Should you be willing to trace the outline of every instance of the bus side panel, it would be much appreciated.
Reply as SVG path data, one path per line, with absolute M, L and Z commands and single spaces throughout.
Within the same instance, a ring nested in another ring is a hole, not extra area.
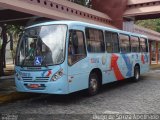
M 137 61 L 136 59 L 135 61 L 137 55 L 140 56 L 140 55 L 132 53 L 126 53 L 122 54 L 118 53 L 113 53 L 111 54 L 107 54 L 106 61 L 107 61 L 106 64 L 106 71 L 105 69 L 104 75 L 103 84 L 111 82 L 118 80 L 124 80 L 124 79 L 132 77 L 134 73 L 134 66 L 136 63 L 140 63 L 141 62 L 138 58 L 139 58 L 141 57 L 137 57 Z
M 124 78 L 128 78 L 133 77 L 134 69 L 134 65 L 136 64 L 135 60 L 136 56 L 134 53 L 123 53 L 125 54 L 121 54 L 122 60 L 122 64 L 121 62 L 124 75 Z
M 69 93 L 70 93 L 81 90 L 88 88 L 88 84 L 89 68 L 88 59 L 86 58 L 84 59 L 83 59 L 71 66 L 68 66 L 68 72 L 69 88 Z
M 108 53 L 105 53 L 105 60 L 102 61 L 104 61 L 103 65 L 104 63 L 103 74 L 102 73 L 103 77 L 102 84 L 104 84 L 115 81 L 116 79 L 116 78 L 113 71 L 111 67 L 111 57 L 112 55 Z
M 118 80 L 123 79 L 122 70 L 121 71 L 122 65 L 120 64 L 122 60 L 121 59 L 120 54 L 112 53 L 113 54 L 107 53 L 106 54 L 106 64 L 105 71 L 103 77 L 104 75 L 103 80 L 103 84 L 111 82 Z
M 149 53 L 145 52 L 147 53 L 141 53 L 140 58 L 141 56 L 140 60 L 141 59 L 140 69 L 141 67 L 140 71 L 141 75 L 142 74 L 149 71 L 149 63 L 150 65 L 149 60 L 150 60 Z

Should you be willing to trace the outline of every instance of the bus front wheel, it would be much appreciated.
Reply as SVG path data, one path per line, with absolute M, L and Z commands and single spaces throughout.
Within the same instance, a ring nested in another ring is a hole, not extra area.
M 91 97 L 92 96 L 98 93 L 99 87 L 100 87 L 99 80 L 97 74 L 93 73 L 91 73 L 89 77 L 89 84 L 88 93 Z

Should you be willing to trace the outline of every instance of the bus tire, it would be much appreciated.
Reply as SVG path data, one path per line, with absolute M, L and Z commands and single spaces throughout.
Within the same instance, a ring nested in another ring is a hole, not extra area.
M 88 92 L 89 96 L 92 96 L 97 94 L 99 90 L 100 86 L 99 79 L 97 75 L 98 74 L 92 73 L 91 73 L 89 77 L 89 83 Z
M 134 68 L 134 72 L 133 81 L 138 82 L 140 79 L 140 70 L 139 66 L 135 66 Z

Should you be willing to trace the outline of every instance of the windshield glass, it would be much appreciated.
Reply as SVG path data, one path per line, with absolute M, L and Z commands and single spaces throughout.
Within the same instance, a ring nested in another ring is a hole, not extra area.
M 67 27 L 66 25 L 51 25 L 47 26 L 42 26 L 31 28 L 25 30 L 23 35 L 21 39 L 19 44 L 18 49 L 16 64 L 20 66 L 42 66 L 59 64 L 63 62 L 65 53 L 64 52 L 66 35 Z

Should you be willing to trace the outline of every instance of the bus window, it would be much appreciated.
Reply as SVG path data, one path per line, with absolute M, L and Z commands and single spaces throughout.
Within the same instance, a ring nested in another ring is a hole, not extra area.
M 100 53 L 105 52 L 105 47 L 104 42 L 103 31 L 95 29 L 90 28 L 86 28 L 86 34 L 87 46 L 88 52 L 96 53 Z
M 143 38 L 140 38 L 140 51 L 143 52 L 148 52 L 148 50 L 147 39 Z
M 85 47 L 84 36 L 83 32 L 74 30 L 70 30 L 69 34 L 69 38 L 68 53 L 68 61 L 69 65 L 71 65 L 75 63 L 85 57 L 86 57 L 86 52 Z
M 122 53 L 125 53 L 130 52 L 130 47 L 129 36 L 128 35 L 120 34 L 119 37 L 120 45 L 120 49 Z
M 105 35 L 106 49 L 108 53 L 118 53 L 119 51 L 118 37 L 118 34 L 113 32 L 109 32 L 107 31 L 106 30 Z
M 139 52 L 139 38 L 135 36 L 131 36 L 131 48 L 132 52 Z

